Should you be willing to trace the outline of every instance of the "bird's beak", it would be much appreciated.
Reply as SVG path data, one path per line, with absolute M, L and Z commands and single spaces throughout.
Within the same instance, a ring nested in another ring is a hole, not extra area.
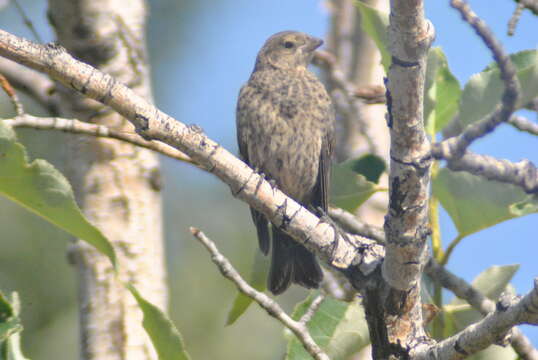
M 308 45 L 307 48 L 309 51 L 313 51 L 320 47 L 323 43 L 324 43 L 322 39 L 311 37 Z

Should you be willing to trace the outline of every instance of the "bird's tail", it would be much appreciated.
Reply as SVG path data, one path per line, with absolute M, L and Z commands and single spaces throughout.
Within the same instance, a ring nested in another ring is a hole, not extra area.
M 268 287 L 271 292 L 276 295 L 281 294 L 290 286 L 291 282 L 296 283 L 306 288 L 317 288 L 323 277 L 322 271 L 318 263 L 313 254 L 308 251 L 305 247 L 295 241 L 288 235 L 277 228 L 273 226 L 272 237 L 272 256 L 268 283 Z

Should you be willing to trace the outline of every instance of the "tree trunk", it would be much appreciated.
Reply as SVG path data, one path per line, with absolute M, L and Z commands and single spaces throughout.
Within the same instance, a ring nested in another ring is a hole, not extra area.
M 145 149 L 108 139 L 71 136 L 67 147 L 71 179 L 80 205 L 88 219 L 101 230 L 114 246 L 120 265 L 119 280 L 132 282 L 148 300 L 162 309 L 166 307 L 167 295 L 163 246 L 159 164 L 156 155 Z M 76 57 L 113 76 L 149 99 L 151 95 L 145 40 L 146 3 L 141 0 L 50 0 L 48 15 L 57 35 L 57 41 Z M 108 260 L 83 242 L 77 241 L 72 252 L 72 258 L 78 270 L 80 311 L 81 359 L 157 359 L 156 354 L 141 324 L 142 315 L 134 300 L 116 277 Z M 63 102 L 60 112 L 64 116 L 105 125 L 119 131 L 134 132 L 132 125 L 116 113 L 92 100 L 86 98 L 60 87 Z

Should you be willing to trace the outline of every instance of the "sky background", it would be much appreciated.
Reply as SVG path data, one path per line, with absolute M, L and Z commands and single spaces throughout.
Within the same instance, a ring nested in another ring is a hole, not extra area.
M 150 0 L 148 39 L 152 68 L 155 103 L 165 112 L 184 123 L 200 125 L 209 136 L 236 154 L 235 131 L 235 103 L 240 86 L 247 80 L 252 69 L 257 52 L 267 37 L 276 32 L 289 29 L 298 30 L 323 38 L 327 30 L 327 10 L 322 2 L 301 0 L 289 1 L 252 0 L 204 1 L 168 1 Z M 166 186 L 164 195 L 169 268 L 173 295 L 181 288 L 176 279 L 183 279 L 188 285 L 203 281 L 181 269 L 190 261 L 177 253 L 193 251 L 203 255 L 201 249 L 192 250 L 187 225 L 202 227 L 225 250 L 233 251 L 233 244 L 255 249 L 243 242 L 253 242 L 253 231 L 246 206 L 233 199 L 227 187 L 211 176 L 190 166 L 162 158 Z M 521 267 L 512 282 L 519 293 L 527 293 L 531 288 L 533 278 L 538 275 L 536 234 L 538 215 L 534 215 L 505 222 L 466 238 L 455 251 L 448 266 L 450 270 L 469 281 L 489 266 L 519 263 Z M 482 70 L 492 61 L 491 54 L 473 31 L 445 1 L 426 1 L 426 14 L 437 30 L 434 46 L 443 47 L 451 70 L 462 86 L 471 75 Z M 476 13 L 484 19 L 509 52 L 537 48 L 538 20 L 527 11 L 523 14 L 514 37 L 507 37 L 507 24 L 516 4 L 507 0 L 469 2 Z M 538 145 L 536 137 L 516 131 L 510 125 L 502 125 L 494 134 L 476 142 L 471 149 L 476 152 L 516 161 L 526 158 L 538 164 Z M 20 1 L 45 41 L 54 39 L 46 21 L 44 1 Z M 33 39 L 12 5 L 0 12 L 0 27 L 19 35 Z M 442 237 L 446 243 L 457 235 L 450 218 L 443 212 L 441 219 Z M 523 327 L 534 344 L 538 347 L 538 328 Z M 245 230 L 235 238 L 221 238 L 220 233 L 235 233 L 237 226 Z M 181 330 L 186 316 L 172 310 Z M 233 300 L 233 289 L 228 288 L 224 301 L 228 304 Z M 248 269 L 248 261 L 238 257 L 239 266 Z M 197 334 L 187 333 L 187 340 L 196 338 Z M 536 121 L 536 115 L 526 112 L 528 117 Z M 207 272 L 217 272 L 207 263 Z M 193 294 L 192 303 L 200 300 Z

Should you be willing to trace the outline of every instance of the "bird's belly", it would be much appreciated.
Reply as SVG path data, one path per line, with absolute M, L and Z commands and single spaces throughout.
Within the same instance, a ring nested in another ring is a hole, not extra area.
M 252 164 L 265 174 L 267 178 L 275 181 L 279 189 L 283 191 L 289 196 L 300 202 L 306 201 L 309 197 L 317 181 L 319 166 L 319 159 L 321 148 L 321 139 L 318 137 L 310 137 L 303 134 L 295 134 L 292 136 L 286 136 L 283 134 L 273 133 L 271 136 L 266 138 L 263 144 L 258 143 L 249 150 Z

